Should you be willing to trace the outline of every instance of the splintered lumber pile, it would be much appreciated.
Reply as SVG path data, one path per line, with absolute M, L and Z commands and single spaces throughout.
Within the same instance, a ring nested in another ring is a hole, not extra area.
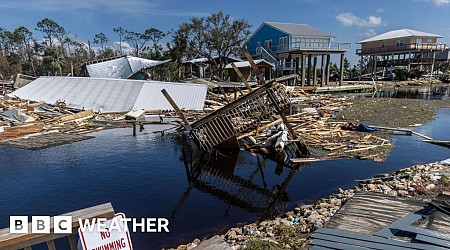
M 56 131 L 74 134 L 83 134 L 96 131 L 103 129 L 103 127 L 96 126 L 95 122 L 91 120 L 97 116 L 92 110 L 79 111 L 81 112 L 70 110 L 63 105 L 52 105 L 42 102 L 31 102 L 18 99 L 8 100 L 2 98 L 0 101 L 0 140 L 9 140 L 22 137 L 29 135 L 38 135 Z
M 342 128 L 347 122 L 343 121 L 338 121 L 333 118 L 337 112 L 347 105 L 351 105 L 352 99 L 337 97 L 330 95 L 310 95 L 299 89 L 291 88 L 290 94 L 292 98 L 292 102 L 291 115 L 286 116 L 288 121 L 294 130 L 304 141 L 314 156 L 309 158 L 295 158 L 290 161 L 294 163 L 300 163 L 347 158 L 370 159 L 377 161 L 382 161 L 387 155 L 392 145 L 389 140 L 383 138 L 376 132 L 361 132 L 346 130 Z M 245 139 L 251 149 L 264 147 L 270 136 L 276 132 L 276 126 L 283 122 L 281 118 L 274 121 L 263 121 L 255 130 L 240 135 L 237 139 Z
M 320 158 L 327 159 L 335 157 L 338 158 L 344 156 L 348 158 L 369 159 L 373 159 L 378 161 L 386 157 L 392 145 L 389 141 L 379 136 L 372 132 L 361 132 L 346 130 L 342 128 L 348 122 L 337 121 L 332 117 L 344 107 L 352 104 L 351 99 L 336 97 L 329 95 L 322 95 L 318 96 L 311 96 L 300 103 L 300 111 L 305 110 L 309 112 L 302 112 L 296 119 L 304 122 L 293 126 L 295 131 L 301 135 L 309 147 L 314 148 L 316 153 Z
M 3 139 L 9 139 L 18 137 L 23 136 L 29 134 L 41 132 L 44 126 L 44 124 L 40 123 L 36 123 L 34 124 L 29 124 L 20 126 L 10 127 L 5 127 L 3 132 L 0 133 L 0 140 Z

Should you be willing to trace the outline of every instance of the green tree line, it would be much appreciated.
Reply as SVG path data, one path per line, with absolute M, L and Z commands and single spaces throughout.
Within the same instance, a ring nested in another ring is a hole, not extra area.
M 189 21 L 181 24 L 177 29 L 164 32 L 154 27 L 141 31 L 128 30 L 122 27 L 117 27 L 113 29 L 119 43 L 116 49 L 107 45 L 113 40 L 102 32 L 95 34 L 92 40 L 80 41 L 76 35 L 69 31 L 53 20 L 45 18 L 38 22 L 32 29 L 22 26 L 10 31 L 0 26 L 0 79 L 13 79 L 17 73 L 27 74 L 32 76 L 55 75 L 63 76 L 72 74 L 76 76 L 81 74 L 81 67 L 85 62 L 128 54 L 139 57 L 156 60 L 172 59 L 174 67 L 181 68 L 182 61 L 200 57 L 206 57 L 213 63 L 213 67 L 219 78 L 223 77 L 224 68 L 226 64 L 223 58 L 230 56 L 240 56 L 239 48 L 250 34 L 250 26 L 246 20 L 242 19 L 231 20 L 230 15 L 219 12 L 203 18 L 193 18 Z M 125 52 L 122 46 L 123 42 L 127 42 L 132 48 L 131 52 Z M 37 41 L 34 32 L 39 32 L 43 39 Z M 213 60 L 214 56 L 219 56 L 219 60 Z M 168 39 L 165 45 L 161 42 Z

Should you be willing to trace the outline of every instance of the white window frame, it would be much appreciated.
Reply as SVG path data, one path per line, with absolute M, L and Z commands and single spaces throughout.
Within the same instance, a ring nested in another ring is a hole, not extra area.
M 279 44 L 280 50 L 287 50 L 288 48 L 288 36 L 283 36 L 285 37 L 280 37 L 279 40 Z
M 271 49 L 271 48 L 273 44 L 272 39 L 268 39 L 270 40 L 266 40 L 265 39 L 264 44 L 265 49 Z M 270 44 L 270 45 L 267 44 L 271 43 Z

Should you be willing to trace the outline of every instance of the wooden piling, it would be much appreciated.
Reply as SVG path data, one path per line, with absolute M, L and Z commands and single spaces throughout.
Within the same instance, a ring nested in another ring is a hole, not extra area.
M 162 89 L 161 91 L 164 96 L 174 109 L 178 115 L 179 115 L 183 122 L 185 127 L 189 127 L 190 124 L 189 123 L 181 110 L 165 89 Z
M 248 90 L 252 91 L 252 89 L 247 81 L 243 75 L 234 63 L 231 63 L 231 65 L 234 70 L 243 83 L 244 83 Z

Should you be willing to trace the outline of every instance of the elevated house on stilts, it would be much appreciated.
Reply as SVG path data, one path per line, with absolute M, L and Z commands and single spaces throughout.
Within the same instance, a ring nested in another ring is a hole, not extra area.
M 300 79 L 299 84 L 303 85 L 328 84 L 330 73 L 331 55 L 340 55 L 340 66 L 339 83 L 342 83 L 343 77 L 343 71 L 344 53 L 351 50 L 351 43 L 333 43 L 335 36 L 317 29 L 306 24 L 299 24 L 272 22 L 264 22 L 256 30 L 245 43 L 247 49 L 254 58 L 259 58 L 264 59 L 275 65 L 276 72 L 276 76 L 281 76 L 294 73 L 300 75 Z M 320 58 L 321 79 L 317 78 L 318 60 Z
M 443 36 L 409 29 L 401 29 L 391 31 L 360 41 L 361 48 L 356 50 L 357 55 L 359 55 L 362 62 L 368 57 L 372 64 L 372 77 L 382 76 L 383 77 L 392 76 L 392 72 L 395 67 L 406 67 L 409 71 L 415 67 L 432 74 L 437 70 L 436 66 L 436 55 L 440 53 L 446 49 L 446 45 L 442 43 L 438 43 L 438 39 Z

